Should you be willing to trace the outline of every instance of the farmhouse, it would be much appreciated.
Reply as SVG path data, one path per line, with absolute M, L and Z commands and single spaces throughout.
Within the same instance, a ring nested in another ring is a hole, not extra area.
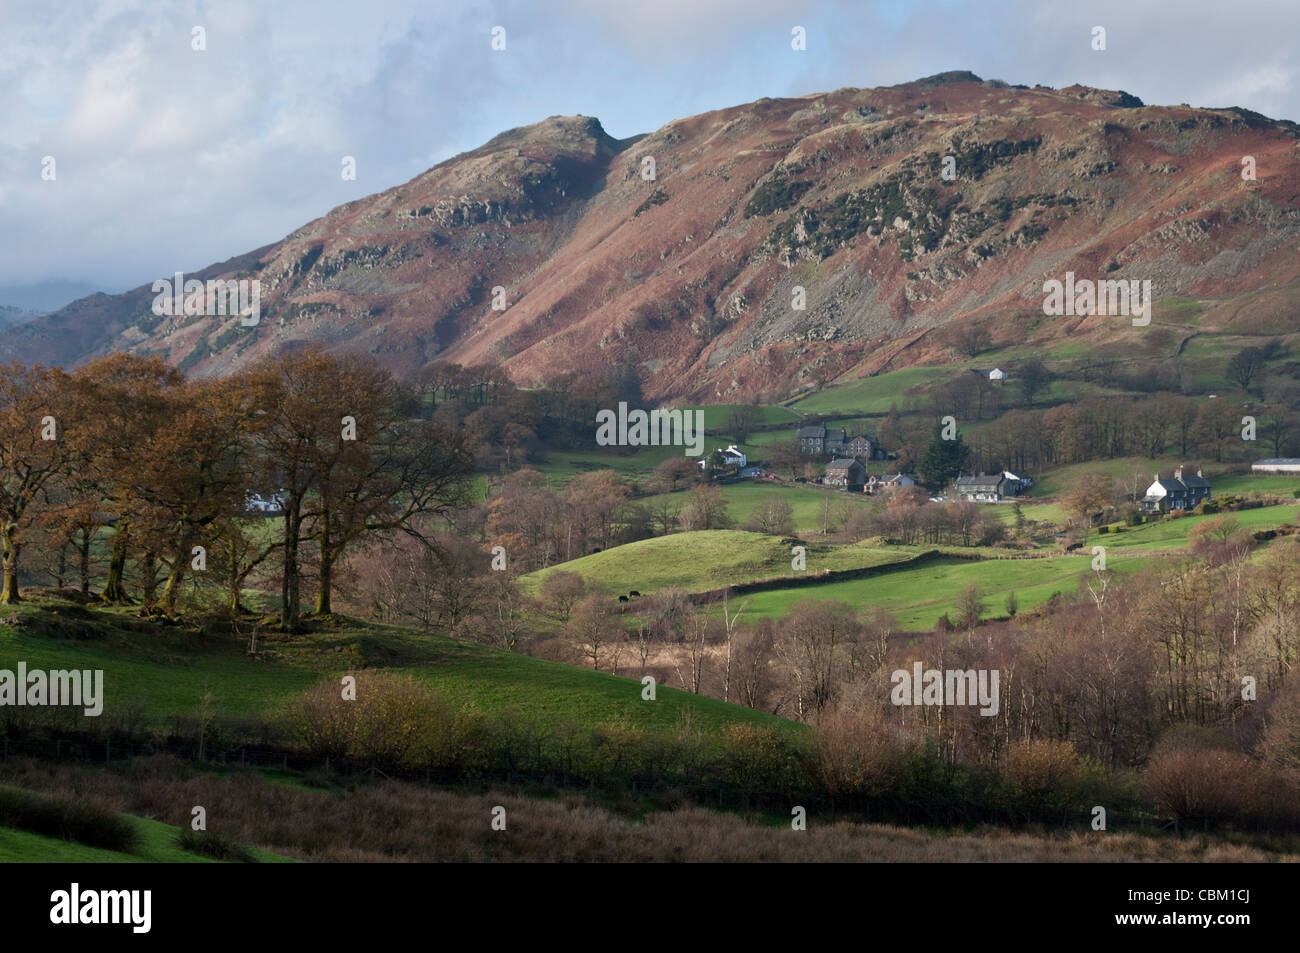
M 907 474 L 890 474 L 881 476 L 871 475 L 864 487 L 864 492 L 870 494 L 890 494 L 901 488 L 917 485 L 917 480 L 914 476 Z
M 846 486 L 865 484 L 866 474 L 865 468 L 861 462 L 852 458 L 835 458 L 827 465 L 823 482 L 828 485 Z
M 1007 471 L 1003 471 L 997 474 L 958 477 L 955 483 L 955 491 L 963 499 L 973 502 L 995 502 L 1019 496 L 1028 484 L 1021 478 Z
M 849 439 L 844 446 L 844 455 L 866 460 L 877 459 L 883 457 L 877 439 L 868 434 L 860 434 Z
M 986 378 L 990 381 L 1001 382 L 1006 380 L 1008 375 L 1005 371 L 999 368 L 994 368 L 990 370 L 971 368 L 969 372 L 980 378 Z
M 1172 511 L 1190 510 L 1201 502 L 1210 498 L 1211 485 L 1200 470 L 1193 476 L 1184 477 L 1182 466 L 1175 469 L 1173 477 L 1169 479 L 1160 479 L 1158 472 L 1140 504 L 1144 513 L 1166 513 Z
M 1300 458 L 1266 458 L 1253 463 L 1251 468 L 1253 473 L 1270 474 L 1300 474 Z
M 739 468 L 744 469 L 748 464 L 747 455 L 734 445 L 731 445 L 718 451 L 722 457 L 724 467 L 734 465 Z M 707 464 L 707 457 L 700 461 L 698 465 L 701 470 L 705 469 Z
M 847 441 L 847 434 L 844 428 L 830 429 L 821 424 L 798 427 L 797 436 L 800 453 L 838 455 Z
M 883 459 L 884 455 L 877 439 L 868 433 L 849 437 L 845 428 L 827 428 L 821 425 L 798 427 L 797 436 L 800 452 L 810 454 L 828 454 L 834 457 L 856 457 L 864 460 Z

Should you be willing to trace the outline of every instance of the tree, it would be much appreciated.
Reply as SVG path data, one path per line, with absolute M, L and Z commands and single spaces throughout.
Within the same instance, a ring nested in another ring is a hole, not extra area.
M 845 662 L 845 646 L 856 634 L 858 626 L 851 606 L 843 602 L 802 600 L 793 606 L 783 621 L 784 638 L 778 646 L 778 653 L 791 679 L 797 713 L 802 719 L 817 714 L 830 704 L 841 684 L 841 675 Z
M 565 628 L 566 635 L 578 646 L 586 657 L 590 659 L 594 670 L 599 671 L 602 652 L 614 638 L 615 632 L 619 627 L 615 618 L 615 610 L 606 596 L 592 593 L 575 606 Z
M 157 428 L 138 452 L 150 465 L 150 476 L 137 482 L 132 496 L 143 509 L 143 518 L 137 517 L 138 531 L 149 551 L 160 555 L 168 568 L 161 596 L 162 609 L 173 614 L 181 587 L 197 546 L 205 551 L 218 548 L 215 529 L 241 515 L 247 486 L 244 463 L 248 446 L 246 431 L 255 419 L 250 392 L 238 377 L 188 383 L 173 390 L 167 411 L 167 426 Z
M 557 570 L 547 575 L 540 586 L 539 594 L 542 601 L 560 622 L 567 622 L 575 604 L 586 595 L 586 583 L 581 575 L 563 570 Z
M 254 436 L 261 464 L 254 479 L 268 492 L 281 496 L 282 529 L 281 626 L 295 632 L 300 625 L 300 551 L 307 521 L 312 517 L 308 499 L 319 487 L 321 462 L 335 452 L 341 436 L 342 418 L 350 415 L 346 392 L 339 391 L 336 361 L 314 348 L 265 359 L 253 368 L 248 379 L 262 421 Z
M 937 423 L 934 428 L 925 453 L 917 467 L 917 473 L 927 485 L 938 488 L 944 486 L 958 476 L 969 452 L 959 432 L 952 440 L 943 439 L 943 424 Z
M 1035 396 L 1051 384 L 1052 375 L 1040 358 L 1030 357 L 1023 361 L 1016 370 L 1016 377 L 1026 406 L 1032 405 Z
M 968 322 L 958 330 L 956 339 L 959 348 L 965 355 L 973 357 L 991 346 L 991 335 L 986 328 Z
M 67 471 L 74 459 L 77 443 L 72 434 L 88 430 L 90 408 L 76 404 L 70 379 L 61 369 L 12 365 L 0 370 L 0 543 L 3 549 L 3 587 L 0 591 L 0 602 L 10 604 L 19 602 L 19 561 L 24 538 L 51 482 Z
M 972 583 L 963 589 L 958 598 L 957 609 L 959 624 L 966 629 L 972 629 L 978 624 L 986 608 L 984 597 L 978 585 Z
M 727 500 L 720 487 L 713 485 L 698 486 L 691 491 L 689 499 L 681 514 L 681 521 L 684 528 L 688 530 L 731 529 L 734 523 L 727 512 Z
M 571 480 L 564 490 L 564 500 L 568 505 L 574 522 L 583 537 L 598 544 L 602 550 L 609 547 L 615 526 L 619 522 L 622 509 L 631 497 L 631 491 L 615 470 L 607 469 L 578 475 Z
M 798 442 L 795 437 L 776 441 L 767 446 L 766 453 L 768 464 L 774 471 L 788 470 L 791 480 L 795 477 L 806 458 L 800 451 Z
M 660 493 L 670 493 L 699 481 L 701 472 L 696 462 L 691 458 L 683 456 L 672 456 L 660 463 L 653 471 L 652 482 Z
M 729 415 L 729 429 L 737 444 L 744 443 L 748 438 L 752 430 L 760 421 L 760 417 L 757 407 L 751 404 L 745 404 L 734 407 Z
M 1265 367 L 1264 353 L 1260 348 L 1251 346 L 1241 349 L 1229 360 L 1225 372 L 1225 376 L 1244 390 L 1248 391 L 1252 382 Z
M 114 527 L 102 597 L 108 603 L 128 602 L 125 575 L 128 556 L 136 542 L 135 527 L 145 527 L 145 507 L 140 490 L 149 486 L 155 462 L 140 451 L 153 441 L 155 432 L 166 423 L 174 395 L 184 386 L 184 376 L 157 356 L 145 358 L 118 352 L 90 362 L 76 372 L 76 379 L 87 403 L 95 409 L 98 432 L 114 435 L 112 440 L 85 440 L 85 471 L 99 488 L 100 506 L 106 518 Z
M 1087 529 L 1091 527 L 1094 517 L 1113 504 L 1115 493 L 1113 479 L 1109 474 L 1102 471 L 1093 471 L 1081 475 L 1074 480 L 1062 497 L 1061 502 L 1066 512 L 1075 516 L 1083 523 L 1085 541 L 1087 534 Z
M 793 509 L 790 503 L 778 493 L 772 493 L 763 499 L 755 508 L 745 528 L 770 535 L 788 536 L 794 533 Z

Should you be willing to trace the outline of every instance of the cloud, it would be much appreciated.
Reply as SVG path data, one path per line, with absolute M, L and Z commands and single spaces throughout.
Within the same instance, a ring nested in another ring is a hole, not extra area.
M 1202 0 L 1187 0 L 1173 13 L 1167 4 L 1104 0 L 1090 4 L 929 0 L 866 3 L 847 0 L 669 0 L 647 3 L 420 0 L 295 0 L 206 3 L 113 0 L 95 5 L 10 5 L 0 16 L 0 232 L 12 239 L 0 264 L 0 287 L 58 278 L 85 279 L 114 292 L 178 270 L 189 271 L 269 243 L 343 202 L 399 184 L 502 131 L 556 114 L 596 115 L 615 137 L 650 131 L 675 118 L 760 98 L 901 82 L 946 69 L 966 69 L 1012 82 L 1061 86 L 1074 82 L 1128 90 L 1148 102 L 1246 106 L 1269 115 L 1299 120 L 1300 8 L 1271 0 L 1244 9 Z M 338 175 L 344 154 L 357 157 L 358 180 L 346 183 Z M 1090 50 L 1090 29 L 1107 26 L 1108 51 Z M 807 28 L 808 50 L 790 50 L 790 27 Z M 507 52 L 491 51 L 489 30 L 507 27 Z M 41 181 L 41 161 L 50 154 L 57 160 L 57 180 Z M 190 47 L 195 25 L 206 30 L 206 51 Z

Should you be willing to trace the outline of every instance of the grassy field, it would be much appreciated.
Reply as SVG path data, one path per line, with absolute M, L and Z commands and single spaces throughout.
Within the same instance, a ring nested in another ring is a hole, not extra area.
M 1094 532 L 1089 535 L 1088 544 L 1102 544 L 1107 548 L 1127 551 L 1180 549 L 1186 546 L 1189 533 L 1194 527 L 1223 514 L 1243 527 L 1255 531 L 1272 528 L 1289 523 L 1295 523 L 1300 517 L 1300 504 L 1290 504 L 1205 516 L 1190 516 L 1124 528 L 1118 535 L 1112 532 L 1103 536 Z
M 265 639 L 263 657 L 253 661 L 232 638 L 205 637 L 184 628 L 145 625 L 117 610 L 95 610 L 91 620 L 117 621 L 115 625 L 71 621 L 58 615 L 76 608 L 53 602 L 34 602 L 7 608 L 0 618 L 0 668 L 14 669 L 21 659 L 29 669 L 103 669 L 106 715 L 136 710 L 146 719 L 196 714 L 206 693 L 212 694 L 211 710 L 218 715 L 275 715 L 298 693 L 315 682 L 369 666 L 405 671 L 455 702 L 475 705 L 486 711 L 507 709 L 546 723 L 591 725 L 626 722 L 660 732 L 675 732 L 686 715 L 707 731 L 738 722 L 794 728 L 793 724 L 753 710 L 661 687 L 655 703 L 642 702 L 640 681 L 520 655 L 476 643 L 345 619 L 314 633 Z M 15 613 L 26 617 L 15 627 Z M 71 635 L 78 628 L 92 635 Z
M 721 486 L 727 502 L 727 513 L 737 526 L 744 525 L 758 505 L 771 495 L 778 495 L 791 505 L 796 534 L 820 533 L 822 529 L 822 513 L 823 501 L 829 498 L 832 502 L 842 501 L 853 507 L 867 507 L 877 504 L 871 497 L 860 493 L 850 494 L 841 490 L 828 490 L 798 485 L 792 486 L 766 480 L 748 480 Z M 669 495 L 673 502 L 685 506 L 689 498 L 687 490 Z M 663 499 L 664 494 L 640 499 L 641 504 L 653 505 Z
M 673 585 L 695 593 L 727 585 L 798 574 L 791 567 L 791 546 L 782 544 L 778 537 L 736 530 L 710 530 L 675 534 L 630 543 L 522 577 L 522 584 L 533 591 L 551 574 L 560 570 L 582 575 L 589 584 L 613 596 L 634 590 L 646 595 Z M 923 547 L 847 545 L 828 545 L 805 540 L 807 572 L 869 567 L 906 559 L 922 551 Z
M 863 579 L 828 583 L 824 585 L 773 590 L 744 596 L 744 621 L 783 616 L 796 603 L 804 599 L 844 601 L 862 613 L 879 607 L 894 614 L 905 628 L 930 629 L 945 612 L 953 619 L 961 591 L 973 583 L 979 587 L 987 603 L 983 618 L 1006 616 L 1004 605 L 1007 592 L 1015 591 L 1020 612 L 1044 604 L 1056 592 L 1075 592 L 1081 580 L 1091 574 L 1090 557 L 1064 556 L 1038 559 L 973 561 L 951 558 Z M 1108 568 L 1125 575 L 1145 567 L 1147 559 L 1127 557 L 1108 560 Z
M 0 827 L 0 862 L 53 863 L 211 863 L 222 862 L 180 848 L 176 842 L 180 829 L 171 825 L 141 817 L 123 815 L 140 831 L 139 845 L 134 853 L 119 852 L 7 827 Z M 259 862 L 292 863 L 292 859 L 270 852 L 249 847 L 250 852 Z
M 903 408 L 906 392 L 911 388 L 944 378 L 956 372 L 957 367 L 912 367 L 830 386 L 817 393 L 794 401 L 789 406 L 800 413 L 810 414 L 815 413 L 843 415 L 878 415 L 887 413 L 894 403 Z

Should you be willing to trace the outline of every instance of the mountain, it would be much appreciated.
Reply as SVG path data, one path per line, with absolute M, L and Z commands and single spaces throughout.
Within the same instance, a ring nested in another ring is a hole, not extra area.
M 1115 315 L 1045 317 L 1043 282 L 1073 272 L 1081 278 L 1152 281 L 1156 316 L 1187 298 L 1203 299 L 1208 320 L 1254 333 L 1294 331 L 1300 286 L 1300 127 L 1240 109 L 1147 106 L 1123 91 L 1015 86 L 957 71 L 898 86 L 754 102 L 678 120 L 648 135 L 617 141 L 590 117 L 556 117 L 505 132 L 395 188 L 340 206 L 279 241 L 187 277 L 252 277 L 261 281 L 261 324 L 247 329 L 231 318 L 155 316 L 148 285 L 120 295 L 95 294 L 3 336 L 0 357 L 72 364 L 112 349 L 157 352 L 194 374 L 217 373 L 300 342 L 369 353 L 398 373 L 407 375 L 435 360 L 502 363 L 520 384 L 536 384 L 561 373 L 605 373 L 631 363 L 641 372 L 647 397 L 713 401 L 797 390 L 810 382 L 951 359 L 960 329 L 978 322 L 996 345 L 1070 343 L 1101 350 L 1139 347 L 1160 337 Z M 505 289 L 505 311 L 491 307 L 497 286 Z M 1253 161 L 1255 179 L 1243 178 L 1243 158 Z M 806 309 L 795 310 L 797 286 L 804 288 Z

